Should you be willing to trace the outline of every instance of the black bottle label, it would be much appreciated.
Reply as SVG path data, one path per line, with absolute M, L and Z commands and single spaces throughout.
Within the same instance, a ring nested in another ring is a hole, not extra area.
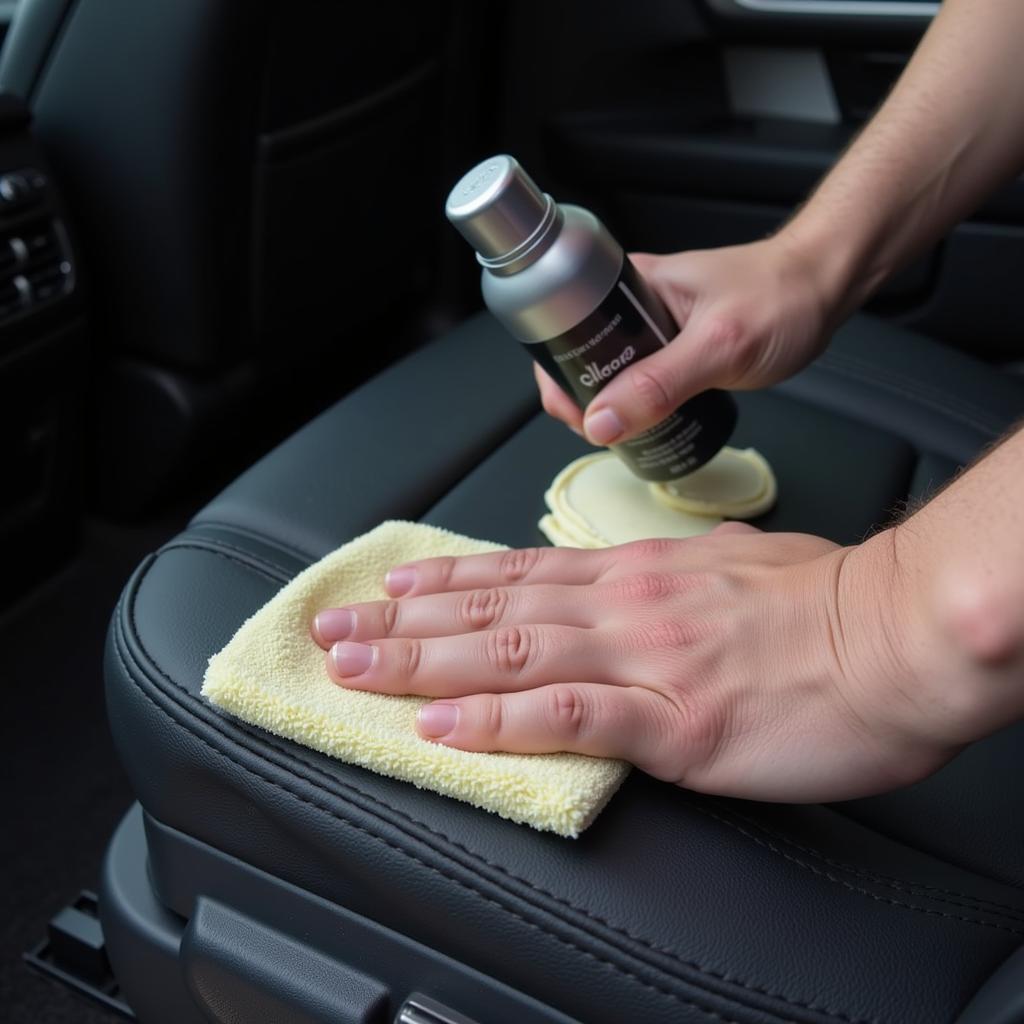
M 585 408 L 597 393 L 622 370 L 666 345 L 678 331 L 669 314 L 626 257 L 618 279 L 603 301 L 590 315 L 567 332 L 549 340 L 525 344 L 526 349 L 581 408 Z M 738 414 L 734 400 L 725 392 L 711 389 L 692 398 L 659 424 L 633 439 L 611 447 L 642 480 L 663 481 L 681 477 L 705 464 L 726 444 L 734 428 Z

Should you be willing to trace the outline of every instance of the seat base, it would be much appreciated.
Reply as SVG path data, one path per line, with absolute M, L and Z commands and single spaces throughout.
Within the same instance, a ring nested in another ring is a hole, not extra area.
M 102 924 L 114 975 L 123 980 L 124 995 L 143 1024 L 208 1024 L 209 1020 L 268 1019 L 284 1024 L 330 1021 L 340 1024 L 377 1024 L 397 1019 L 410 1002 L 433 1013 L 438 1024 L 514 1021 L 518 1024 L 573 1024 L 572 1019 L 453 959 L 352 912 L 250 866 L 153 819 L 136 803 L 123 818 L 110 843 L 104 862 L 100 897 Z
M 116 744 L 148 819 L 147 851 L 159 904 L 179 916 L 178 971 L 205 1007 L 245 1006 L 232 1019 L 321 1020 L 309 992 L 352 991 L 364 1019 L 418 987 L 478 1020 L 552 1020 L 533 1003 L 533 1018 L 490 978 L 575 1019 L 598 1022 L 782 1024 L 948 1024 L 1024 939 L 1024 785 L 1019 784 L 1024 723 L 971 747 L 931 779 L 893 794 L 831 807 L 758 804 L 700 796 L 634 772 L 595 823 L 575 842 L 543 834 L 254 729 L 212 708 L 200 694 L 205 665 L 248 617 L 311 561 L 389 517 L 412 519 L 515 546 L 535 545 L 544 489 L 558 470 L 587 449 L 581 440 L 538 412 L 535 387 L 519 352 L 493 320 L 481 316 L 419 350 L 332 407 L 240 478 L 134 574 L 114 615 L 106 654 L 107 708 Z M 781 499 L 759 524 L 773 531 L 804 531 L 852 544 L 903 505 L 926 495 L 1024 414 L 1024 391 L 1017 380 L 881 322 L 856 317 L 839 332 L 826 356 L 783 388 L 738 396 L 742 416 L 733 443 L 758 447 L 775 469 Z M 128 988 L 144 973 L 133 949 L 114 967 Z M 221 858 L 192 853 L 213 848 L 250 866 L 221 871 Z M 476 970 L 478 1002 L 464 1001 L 466 967 Z M 450 956 L 441 970 L 422 951 Z M 411 949 L 422 967 L 398 967 Z M 494 1010 L 498 991 L 512 1015 Z

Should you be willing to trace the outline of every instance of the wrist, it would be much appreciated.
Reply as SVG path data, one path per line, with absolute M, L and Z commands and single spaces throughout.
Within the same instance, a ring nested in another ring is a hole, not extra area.
M 825 322 L 834 327 L 866 301 L 893 269 L 885 264 L 883 257 L 885 247 L 881 240 L 875 239 L 862 214 L 859 223 L 846 223 L 833 211 L 821 210 L 814 198 L 773 236 L 791 262 L 812 285 L 821 302 Z
M 909 531 L 906 524 L 896 528 L 901 562 L 916 596 L 914 616 L 920 670 L 932 711 L 933 728 L 956 743 L 968 743 L 1024 717 L 1024 624 L 1019 613 L 1021 594 L 1016 572 L 1002 573 L 999 566 L 986 565 L 974 550 L 952 547 L 933 519 L 931 506 L 913 518 L 914 529 Z
M 905 754 L 900 769 L 902 783 L 926 776 L 968 740 L 962 729 L 957 709 L 939 699 L 929 628 L 917 599 L 913 569 L 907 565 L 902 535 L 897 527 L 880 532 L 860 544 L 842 551 L 843 558 L 836 577 L 832 629 L 843 697 L 881 746 L 896 746 Z
M 880 533 L 847 552 L 837 588 L 837 608 L 846 650 L 845 679 L 881 729 L 894 729 L 926 762 L 932 754 L 943 756 L 1021 717 L 1024 712 L 1024 690 L 1019 683 L 1024 657 L 1024 643 L 1007 612 L 1011 607 L 983 575 L 946 562 L 924 530 L 909 531 L 904 523 Z

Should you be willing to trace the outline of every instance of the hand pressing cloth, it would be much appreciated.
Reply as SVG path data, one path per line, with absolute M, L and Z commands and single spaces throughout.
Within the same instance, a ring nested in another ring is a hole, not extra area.
M 427 698 L 377 694 L 344 689 L 328 679 L 323 652 L 310 638 L 310 622 L 320 609 L 385 598 L 384 575 L 393 566 L 423 557 L 468 555 L 503 549 L 500 545 L 468 538 L 436 527 L 390 520 L 331 553 L 302 572 L 241 626 L 225 648 L 210 659 L 201 693 L 216 706 L 246 722 L 342 760 L 469 803 L 511 820 L 574 838 L 593 821 L 630 770 L 623 762 L 574 754 L 517 754 L 464 752 L 421 739 L 415 729 L 416 713 Z

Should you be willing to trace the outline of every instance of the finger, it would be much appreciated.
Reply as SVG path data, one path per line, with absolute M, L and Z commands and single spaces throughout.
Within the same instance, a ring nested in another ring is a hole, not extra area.
M 659 262 L 666 258 L 660 255 L 643 252 L 632 252 L 628 254 L 628 258 L 640 275 L 654 287 L 653 275 L 656 267 Z
M 540 394 L 543 408 L 549 415 L 565 424 L 576 433 L 582 436 L 582 411 L 539 364 L 534 363 L 534 373 Z
M 423 594 L 538 583 L 583 584 L 595 582 L 606 569 L 612 560 L 606 549 L 526 548 L 459 557 L 440 557 L 406 563 L 391 570 L 385 578 L 385 588 L 390 597 L 418 596 Z
M 722 523 L 717 526 L 709 532 L 708 536 L 737 535 L 741 535 L 758 534 L 764 531 L 748 523 L 734 520 L 730 520 Z
M 751 339 L 736 319 L 693 316 L 682 332 L 663 348 L 632 364 L 612 379 L 587 407 L 584 417 L 585 436 L 594 444 L 608 445 L 626 440 L 661 422 L 687 400 L 712 387 L 729 386 L 742 376 L 756 352 Z
M 508 692 L 581 677 L 609 683 L 614 653 L 603 631 L 564 626 L 507 626 L 477 634 L 423 639 L 385 639 L 366 644 L 343 641 L 334 645 L 326 655 L 329 676 L 336 682 L 349 688 L 392 694 L 449 697 L 485 692 Z
M 344 608 L 323 610 L 314 618 L 313 638 L 325 649 L 340 640 L 363 642 L 386 638 L 422 638 L 463 635 L 506 625 L 553 624 L 590 628 L 596 625 L 593 602 L 587 600 L 579 587 L 553 584 L 542 584 L 536 586 L 487 588 L 349 605 Z
M 619 687 L 588 683 L 567 682 L 514 693 L 474 695 L 451 701 L 433 702 L 420 708 L 416 725 L 421 737 L 465 750 L 529 753 L 569 752 L 626 760 L 663 777 L 670 774 L 670 750 L 679 749 L 683 724 L 673 704 L 661 695 L 641 687 Z

